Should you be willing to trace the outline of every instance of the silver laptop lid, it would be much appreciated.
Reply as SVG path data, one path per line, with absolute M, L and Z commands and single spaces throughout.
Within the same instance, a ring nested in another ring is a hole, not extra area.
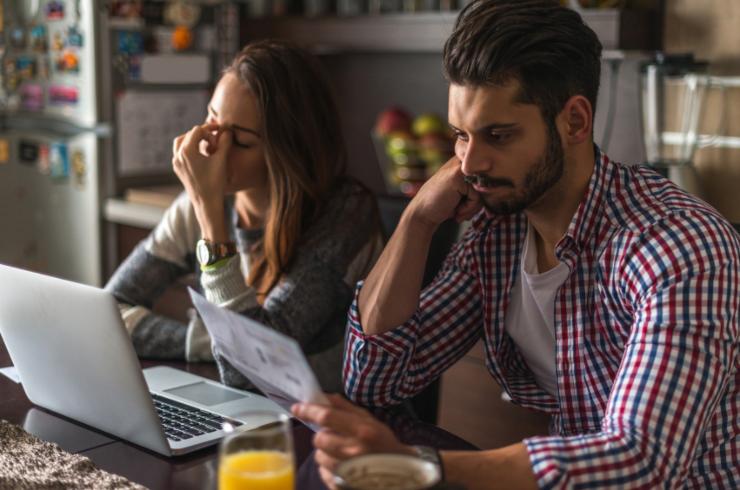
M 110 293 L 96 288 L 22 270 L 0 265 L 0 331 L 13 363 L 17 368 L 26 394 L 33 403 L 162 454 L 170 452 L 134 350 L 124 326 L 115 300 Z

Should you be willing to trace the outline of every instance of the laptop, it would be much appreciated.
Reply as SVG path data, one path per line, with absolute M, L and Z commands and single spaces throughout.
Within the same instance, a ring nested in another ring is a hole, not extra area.
M 169 367 L 155 367 L 142 370 L 120 315 L 117 302 L 111 293 L 101 289 L 11 267 L 0 265 L 0 333 L 28 397 L 33 403 L 142 447 L 167 456 L 184 454 L 218 443 L 225 433 L 225 425 L 248 429 L 264 425 L 265 420 L 256 415 L 242 416 L 245 411 L 267 411 L 287 413 L 283 408 L 263 396 L 227 387 L 211 380 Z

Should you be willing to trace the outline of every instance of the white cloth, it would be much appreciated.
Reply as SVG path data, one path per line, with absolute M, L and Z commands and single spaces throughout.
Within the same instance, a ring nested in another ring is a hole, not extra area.
M 505 330 L 513 340 L 533 374 L 538 385 L 557 399 L 557 386 L 555 348 L 554 303 L 557 292 L 570 274 L 568 266 L 561 262 L 556 267 L 539 274 L 537 263 L 537 251 L 533 229 L 530 224 L 522 255 L 520 273 L 511 292 L 511 296 L 505 319 Z

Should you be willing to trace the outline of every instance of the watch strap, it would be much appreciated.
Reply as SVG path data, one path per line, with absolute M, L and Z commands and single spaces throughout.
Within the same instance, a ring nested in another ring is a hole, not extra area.
M 439 452 L 435 447 L 416 445 L 412 447 L 418 457 L 424 460 L 434 464 L 439 467 L 440 475 L 440 482 L 445 481 L 445 476 L 444 469 L 441 458 Z
M 218 243 L 208 242 L 212 248 L 212 252 L 215 257 L 217 257 L 217 261 L 218 261 L 224 258 L 228 258 L 232 256 L 237 254 L 236 242 L 231 241 L 229 242 L 224 242 Z
M 232 241 L 228 242 L 211 242 L 205 239 L 201 239 L 196 246 L 196 255 L 201 266 L 201 268 L 210 266 L 215 264 L 223 259 L 229 258 L 237 254 L 237 250 L 236 243 Z

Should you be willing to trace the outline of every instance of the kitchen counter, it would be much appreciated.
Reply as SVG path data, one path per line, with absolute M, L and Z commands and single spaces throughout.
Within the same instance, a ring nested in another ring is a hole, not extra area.
M 109 222 L 143 228 L 153 228 L 158 224 L 167 208 L 157 206 L 130 202 L 123 199 L 113 198 L 106 200 L 103 211 L 104 219 Z

